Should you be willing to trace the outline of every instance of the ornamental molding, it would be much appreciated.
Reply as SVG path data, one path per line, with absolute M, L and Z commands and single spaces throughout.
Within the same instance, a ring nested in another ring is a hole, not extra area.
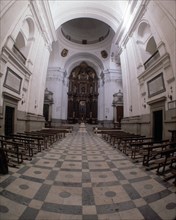
M 32 72 L 19 60 L 13 52 L 14 51 L 12 51 L 6 46 L 4 46 L 2 50 L 1 58 L 3 58 L 3 60 L 6 59 L 6 61 L 10 63 L 15 67 L 24 75 L 31 76 L 32 74 Z
M 138 76 L 138 78 L 139 82 L 144 81 L 153 75 L 155 74 L 153 73 L 155 73 L 164 67 L 165 68 L 169 67 L 171 65 L 170 58 L 169 54 L 167 53 L 164 54 L 164 55 L 159 58 L 150 66 L 142 73 Z

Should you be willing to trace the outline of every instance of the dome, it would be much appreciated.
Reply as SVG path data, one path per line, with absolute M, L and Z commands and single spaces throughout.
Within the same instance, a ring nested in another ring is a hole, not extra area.
M 78 18 L 65 22 L 61 27 L 61 31 L 64 37 L 68 40 L 75 43 L 82 44 L 92 44 L 100 42 L 104 40 L 109 36 L 110 32 L 113 32 L 113 34 L 115 34 L 114 32 L 110 26 L 103 22 L 99 20 L 91 18 Z

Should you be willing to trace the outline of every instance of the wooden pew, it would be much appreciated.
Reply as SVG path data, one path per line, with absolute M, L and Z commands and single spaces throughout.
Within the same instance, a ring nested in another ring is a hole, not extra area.
M 113 135 L 113 146 L 120 150 L 121 151 L 125 153 L 126 153 L 126 151 L 127 147 L 132 140 L 132 139 L 137 138 L 141 138 L 142 136 L 134 134 L 126 133 L 122 133 L 119 135 Z
M 26 132 L 25 133 L 31 136 L 33 136 L 43 138 L 43 141 L 44 149 L 46 149 L 51 146 L 54 142 L 54 134 L 53 134 L 46 132 L 45 132 L 41 130 L 42 131 L 38 131 Z
M 172 167 L 170 171 L 169 175 L 165 175 L 164 178 L 165 181 L 167 181 L 173 178 L 175 178 L 173 184 L 174 182 L 175 187 L 176 185 L 176 167 Z
M 21 164 L 23 161 L 23 157 L 25 154 L 24 147 L 23 143 L 17 142 L 1 139 L 0 138 L 1 147 L 2 147 L 7 159 L 8 163 L 8 165 L 16 166 L 17 164 Z
M 30 159 L 30 161 L 36 148 L 35 144 L 34 139 L 26 138 L 25 136 L 25 138 L 20 136 L 20 138 L 18 135 L 12 134 L 8 137 L 13 141 L 16 142 L 20 142 L 24 144 L 24 147 L 27 152 L 25 153 L 27 153 L 26 156 L 28 156 L 27 159 Z
M 132 159 L 134 155 L 132 157 L 132 153 L 133 155 L 134 153 L 133 150 L 134 152 L 133 146 L 135 146 L 135 144 L 144 144 L 146 142 L 152 141 L 153 139 L 152 137 L 138 136 L 133 136 L 135 137 L 130 137 L 124 138 L 122 139 L 123 145 L 123 147 L 122 152 L 126 154 L 128 157 L 131 153 L 131 157 Z
M 67 133 L 72 133 L 73 129 L 73 126 L 63 125 L 55 127 L 45 128 L 46 129 L 52 130 L 50 129 L 57 130 L 63 130 Z
M 36 150 L 37 152 L 41 152 L 42 148 L 42 146 L 46 146 L 45 145 L 47 146 L 47 142 L 43 142 L 46 140 L 44 138 L 36 135 L 33 135 L 29 133 L 19 133 L 14 135 L 17 137 L 19 137 L 27 139 L 32 140 L 34 141 L 34 145 L 37 146 L 37 147 L 32 150 Z M 47 147 L 43 147 L 43 149 L 45 148 Z
M 176 149 L 174 146 L 173 148 L 171 143 L 171 148 L 169 149 L 168 149 L 161 151 L 160 156 L 161 158 L 158 159 L 154 161 L 155 162 L 153 163 L 158 165 L 157 170 L 157 174 L 162 175 L 166 172 L 166 167 L 174 168 L 173 167 L 173 165 L 176 161 Z
M 161 140 L 163 141 L 155 142 L 155 141 L 150 143 L 150 145 L 148 142 L 146 147 L 145 145 L 144 147 L 145 143 L 143 143 L 143 153 L 142 151 L 143 157 L 143 165 L 145 166 L 149 166 L 149 162 L 153 160 L 157 159 L 157 157 L 160 157 L 162 151 L 167 149 L 170 148 L 171 142 L 170 144 L 169 140 Z
M 169 143 L 169 142 L 168 138 L 167 140 L 157 141 L 146 141 L 135 143 L 131 143 L 131 158 L 133 159 L 137 159 L 137 156 L 139 156 L 143 158 L 143 165 L 145 165 L 149 159 L 147 158 L 149 158 L 151 153 L 154 153 L 154 147 L 155 149 L 159 148 L 160 145 L 165 143 Z
M 54 128 L 46 129 L 42 129 L 41 132 L 44 132 L 50 134 L 54 134 L 55 136 L 54 141 L 56 141 L 66 136 L 66 133 L 71 133 L 72 131 L 72 130 L 64 128 L 60 128 L 62 127 L 58 128 Z

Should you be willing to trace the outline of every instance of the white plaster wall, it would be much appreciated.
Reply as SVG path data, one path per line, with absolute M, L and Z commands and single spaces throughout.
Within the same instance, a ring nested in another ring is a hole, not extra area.
M 154 34 L 156 31 L 156 39 L 158 44 L 161 40 L 165 43 L 167 50 L 171 56 L 170 56 L 173 68 L 173 71 L 176 75 L 176 67 L 175 62 L 176 52 L 176 38 L 175 40 L 176 32 L 176 21 L 175 23 L 176 16 L 176 12 L 175 14 L 176 8 L 176 1 L 169 0 L 165 0 L 163 1 L 151 1 L 148 7 L 147 14 L 146 12 L 146 17 L 150 22 L 152 25 L 153 30 Z
M 62 99 L 62 110 L 61 108 L 62 112 L 61 115 L 61 119 L 66 120 L 67 118 L 68 101 L 68 95 L 67 97 L 68 87 L 68 78 L 64 78 L 63 81 L 63 87 L 61 101 Z
M 168 76 L 166 80 L 170 79 L 175 78 L 175 80 L 171 83 L 167 83 L 166 81 L 166 89 L 169 91 L 166 93 L 170 93 L 170 89 L 172 86 L 173 93 L 172 91 L 173 100 L 175 100 L 176 99 L 176 66 L 175 62 L 176 58 L 176 37 L 175 39 L 176 33 L 176 21 L 175 23 L 176 17 L 176 12 L 175 14 L 176 8 L 176 1 L 172 1 L 172 0 L 167 1 L 165 0 L 160 5 L 158 1 L 154 2 L 149 3 L 149 9 L 147 12 L 146 17 L 151 20 L 149 21 L 152 23 L 153 31 L 154 29 L 156 34 L 155 34 L 157 41 L 157 45 L 160 45 L 162 41 L 163 42 L 165 46 L 165 50 L 164 48 L 159 48 L 160 54 L 169 53 L 170 57 L 171 64 L 171 68 L 168 70 L 164 69 Z
M 58 42 L 53 43 L 53 50 L 51 54 L 49 64 L 49 68 L 57 68 L 61 69 L 66 72 L 66 76 L 69 77 L 70 72 L 75 66 L 80 64 L 83 61 L 87 62 L 87 64 L 93 67 L 97 73 L 99 78 L 99 82 L 98 94 L 99 92 L 98 101 L 98 120 L 104 120 L 107 112 L 107 120 L 113 120 L 113 107 L 112 109 L 113 94 L 117 92 L 121 89 L 122 91 L 121 72 L 121 68 L 117 65 L 115 57 L 115 49 L 113 59 L 112 61 L 110 52 L 111 46 L 110 42 L 102 43 L 95 45 L 76 45 L 61 38 L 62 39 Z M 62 113 L 60 116 L 53 111 L 53 118 L 57 117 L 57 119 L 67 119 L 67 115 L 68 95 L 67 96 L 68 88 L 68 79 L 64 78 L 62 90 L 62 98 L 59 94 L 55 94 L 57 100 L 61 99 Z M 109 78 L 108 84 L 103 84 L 104 79 L 101 79 L 101 72 L 106 70 L 109 72 Z M 108 58 L 103 58 L 101 55 L 101 50 L 106 50 L 108 54 Z M 61 53 L 64 48 L 68 49 L 68 53 L 66 57 L 62 57 Z M 53 85 L 50 81 L 50 88 L 55 87 L 55 83 L 53 81 Z M 53 108 L 54 109 L 56 108 L 54 103 Z M 104 86 L 108 87 L 105 90 Z M 53 92 L 53 89 L 50 90 Z
M 98 101 L 98 119 L 99 121 L 103 121 L 104 119 L 104 111 L 105 113 L 104 104 L 104 100 L 105 102 L 104 97 L 104 86 L 103 79 L 100 78 L 98 82 L 98 94 L 99 92 Z
M 5 43 L 7 38 L 17 27 L 18 23 L 23 15 L 24 15 L 25 10 L 26 10 L 28 5 L 28 1 L 8 1 L 7 4 L 3 3 L 7 1 L 1 1 L 0 3 L 2 6 L 0 10 L 1 10 L 1 19 L 1 23 L 0 40 L 1 38 L 0 45 L 1 45 L 0 48 L 1 50 L 2 48 Z
M 103 119 L 108 121 L 112 121 L 113 119 L 113 109 L 112 105 L 113 99 L 113 94 L 118 92 L 120 90 L 122 91 L 121 73 L 122 72 L 118 72 L 115 70 L 109 70 L 105 72 L 104 73 L 104 84 L 103 88 L 104 92 L 104 112 Z
M 124 104 L 124 117 L 128 117 L 132 114 L 131 113 L 129 110 L 131 105 L 132 105 L 131 94 L 131 89 L 129 75 L 128 76 L 129 72 L 129 64 L 128 62 L 126 53 L 127 53 L 125 48 L 124 47 L 123 51 L 120 56 L 121 61 L 122 73 L 123 90 L 124 92 L 123 96 Z
M 44 114 L 43 113 L 43 101 L 45 84 L 42 79 L 46 80 L 46 67 L 48 66 L 49 52 L 47 52 L 47 49 L 43 40 L 41 36 L 39 36 L 39 37 L 36 41 L 38 44 L 36 48 L 35 49 L 36 55 L 34 64 L 31 78 L 31 82 L 29 90 L 30 92 L 28 102 L 28 111 L 31 113 L 36 113 L 40 115 Z M 42 109 L 41 107 L 42 105 Z
M 24 80 L 24 76 L 22 72 L 14 67 L 12 63 L 8 63 L 8 56 L 6 53 L 2 55 L 2 49 L 5 45 L 10 50 L 14 42 L 16 36 L 15 34 L 15 30 L 18 29 L 18 23 L 20 23 L 23 16 L 24 16 L 25 12 L 27 9 L 27 2 L 23 1 L 24 2 L 18 2 L 16 3 L 12 1 L 1 1 L 0 4 L 0 12 L 1 10 L 0 19 L 0 48 L 1 52 L 0 63 L 0 96 L 1 94 L 0 102 L 0 106 L 3 106 L 3 102 L 2 93 L 4 91 L 8 92 L 13 95 L 15 94 L 15 93 L 3 87 L 3 85 L 6 73 L 7 67 L 8 66 L 18 74 Z M 20 99 L 20 95 L 15 95 L 18 96 Z
M 60 61 L 59 61 L 61 57 L 60 55 L 60 51 L 59 42 L 57 41 L 55 42 L 53 42 L 52 45 L 52 51 L 50 55 L 48 67 L 49 68 L 55 67 L 56 68 L 60 67 Z
M 47 69 L 48 65 L 49 57 L 50 53 L 47 47 L 45 45 L 43 53 L 43 59 L 41 58 L 44 64 L 44 65 L 41 66 L 40 73 L 40 83 L 39 96 L 39 100 L 38 113 L 39 115 L 43 115 L 43 110 L 44 96 L 44 92 L 46 84 Z M 42 73 L 42 77 L 41 75 Z
M 63 81 L 63 73 L 60 72 L 59 69 L 52 69 L 54 70 L 49 69 L 48 72 L 46 84 L 46 88 L 50 91 L 53 92 L 53 97 L 52 114 L 52 118 L 55 119 L 61 119 L 62 113 L 62 99 Z
M 134 47 L 132 38 L 130 38 L 126 46 L 126 54 L 129 66 L 128 74 L 129 82 L 131 97 L 132 112 L 130 112 L 134 115 L 139 115 L 140 113 L 141 108 L 140 98 L 139 83 L 137 77 L 137 63 L 135 57 L 135 47 Z
M 20 96 L 24 102 L 24 104 L 19 103 L 18 110 L 33 113 L 39 115 L 43 115 L 43 106 L 44 92 L 46 80 L 47 69 L 50 51 L 50 48 L 48 47 L 48 43 L 44 37 L 43 33 L 42 33 L 38 22 L 43 22 L 41 21 L 37 21 L 34 15 L 34 10 L 28 1 L 8 1 L 7 4 L 2 4 L 1 19 L 1 49 L 4 45 L 11 50 L 17 36 L 22 27 L 23 26 L 23 32 L 24 36 L 29 36 L 29 30 L 28 26 L 24 26 L 23 25 L 24 23 L 25 19 L 30 17 L 34 23 L 34 36 L 29 40 L 30 50 L 26 58 L 27 58 L 25 68 L 29 70 L 31 76 L 27 75 L 26 73 L 21 70 L 17 68 L 16 64 L 11 61 L 8 63 L 6 60 L 6 67 L 4 64 L 1 70 L 3 78 L 0 78 L 1 87 L 4 79 L 6 68 L 8 66 L 12 68 L 22 79 L 22 84 Z M 2 98 L 0 104 L 2 106 Z M 10 93 L 12 91 L 6 91 Z M 12 94 L 16 96 L 18 94 Z M 7 37 L 10 36 L 10 38 Z
M 170 53 L 171 66 L 160 66 L 160 71 L 159 69 L 152 73 L 153 75 L 148 74 L 149 76 L 145 77 L 140 89 L 139 82 L 137 78 L 145 69 L 140 67 L 143 62 L 143 58 L 139 46 L 137 42 L 136 34 L 137 28 L 130 33 L 132 34 L 125 39 L 125 34 L 121 40 L 122 50 L 120 57 L 121 58 L 122 74 L 123 81 L 124 101 L 124 116 L 127 117 L 147 114 L 151 111 L 148 105 L 145 109 L 143 106 L 145 101 L 151 101 L 148 97 L 147 88 L 146 82 L 153 77 L 163 71 L 165 82 L 166 92 L 165 92 L 154 97 L 151 100 L 158 98 L 164 95 L 167 98 L 168 93 L 171 93 L 171 86 L 174 91 L 172 94 L 173 100 L 176 99 L 176 91 L 175 93 L 176 85 L 176 70 L 175 72 L 176 67 L 175 63 L 176 53 L 176 43 L 175 39 L 176 33 L 176 26 L 174 21 L 175 17 L 174 10 L 176 3 L 175 1 L 162 1 L 162 5 L 158 1 L 150 1 L 144 13 L 143 17 L 137 20 L 135 28 L 139 26 L 138 25 L 142 19 L 148 22 L 150 26 L 152 35 L 153 35 L 159 50 L 161 56 L 167 53 Z M 132 104 L 132 112 L 128 110 Z M 167 101 L 166 103 L 166 110 L 167 108 Z

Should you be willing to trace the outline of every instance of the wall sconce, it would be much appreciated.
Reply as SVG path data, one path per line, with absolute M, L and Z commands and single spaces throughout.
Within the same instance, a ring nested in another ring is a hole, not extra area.
M 132 111 L 132 104 L 129 109 L 129 111 L 133 112 Z

